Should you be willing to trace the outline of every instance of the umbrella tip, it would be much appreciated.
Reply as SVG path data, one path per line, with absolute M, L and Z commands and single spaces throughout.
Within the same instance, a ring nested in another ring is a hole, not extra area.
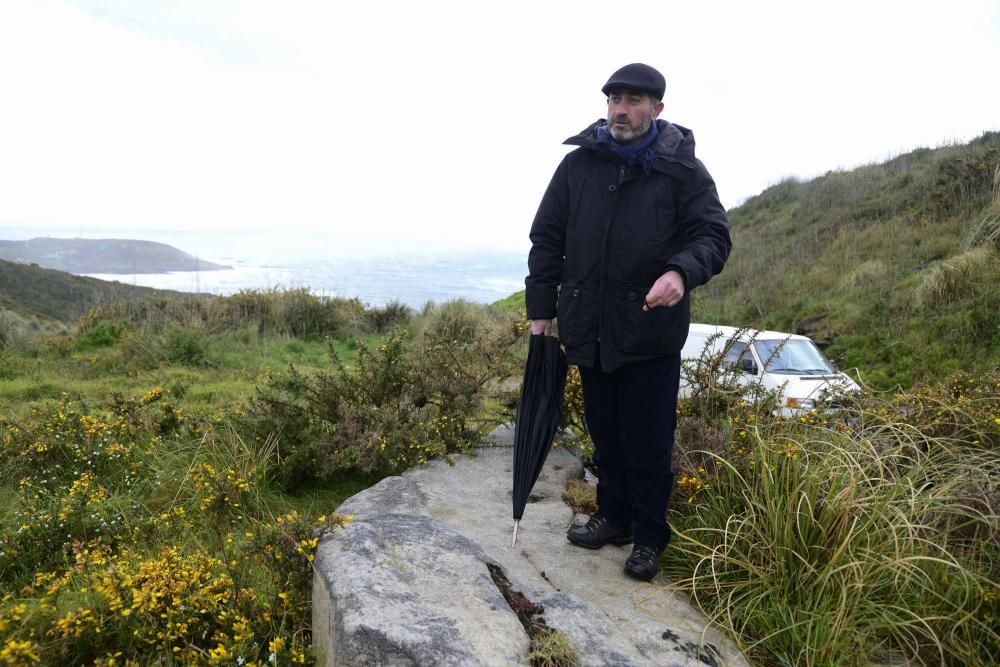
M 511 548 L 515 548 L 517 536 L 519 524 L 519 520 L 515 518 L 513 528 L 513 533 L 511 545 Z

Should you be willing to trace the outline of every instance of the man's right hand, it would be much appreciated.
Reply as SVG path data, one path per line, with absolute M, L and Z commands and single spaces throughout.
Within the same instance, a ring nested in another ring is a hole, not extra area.
M 552 329 L 553 319 L 536 319 L 531 321 L 531 335 L 552 335 Z

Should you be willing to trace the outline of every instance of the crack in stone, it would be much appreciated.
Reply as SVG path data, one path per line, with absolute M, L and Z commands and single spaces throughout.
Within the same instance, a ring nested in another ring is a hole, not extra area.
M 494 582 L 509 606 L 523 626 L 530 641 L 533 645 L 556 632 L 544 621 L 544 607 L 533 603 L 522 593 L 513 589 L 509 580 L 501 567 L 491 563 L 487 563 L 487 567 Z M 542 664 L 537 658 L 532 658 L 532 667 L 537 667 Z M 557 663 L 547 662 L 546 664 L 556 665 Z

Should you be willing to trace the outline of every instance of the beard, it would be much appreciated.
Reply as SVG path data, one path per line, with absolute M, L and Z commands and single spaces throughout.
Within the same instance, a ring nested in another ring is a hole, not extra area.
M 649 131 L 653 118 L 652 111 L 649 114 L 635 123 L 630 122 L 626 116 L 619 116 L 615 119 L 608 117 L 608 132 L 614 140 L 620 143 L 629 143 L 644 135 Z M 628 125 L 625 127 L 619 127 L 613 124 L 614 120 L 624 121 Z

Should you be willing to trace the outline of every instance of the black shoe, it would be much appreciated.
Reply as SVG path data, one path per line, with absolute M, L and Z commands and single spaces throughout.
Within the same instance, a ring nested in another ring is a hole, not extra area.
M 625 562 L 624 570 L 627 575 L 633 578 L 643 581 L 649 581 L 658 573 L 660 557 L 664 550 L 652 547 L 639 545 L 635 545 L 631 554 Z
M 619 528 L 613 525 L 605 517 L 594 515 L 584 526 L 571 529 L 567 533 L 567 539 L 576 545 L 591 549 L 598 549 L 606 544 L 623 545 L 633 542 L 631 527 Z

